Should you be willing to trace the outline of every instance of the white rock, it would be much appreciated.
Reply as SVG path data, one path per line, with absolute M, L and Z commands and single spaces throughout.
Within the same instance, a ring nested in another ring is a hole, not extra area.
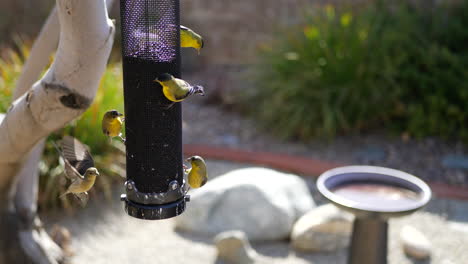
M 465 235 L 468 235 L 468 224 L 466 223 L 450 221 L 449 223 L 448 221 L 448 226 L 451 230 L 462 233 L 465 233 Z
M 303 251 L 334 251 L 348 246 L 350 242 L 350 238 L 352 230 L 353 215 L 347 212 L 341 210 L 332 204 L 327 204 L 318 207 L 312 210 L 300 218 L 294 225 L 291 235 L 291 242 L 294 248 Z
M 449 260 L 445 259 L 443 260 L 442 260 L 441 264 L 455 264 L 455 263 Z
M 230 230 L 243 230 L 250 240 L 274 240 L 288 238 L 294 222 L 301 216 L 315 206 L 304 180 L 295 175 L 281 173 L 273 170 L 262 168 L 247 168 L 233 171 L 209 181 L 203 188 L 194 190 L 191 194 L 191 201 L 187 206 L 186 212 L 176 218 L 176 229 L 211 235 Z
M 420 260 L 429 258 L 431 254 L 431 249 L 432 247 L 430 242 L 420 231 L 413 227 L 407 225 L 402 228 L 400 233 L 400 237 L 402 244 L 404 252 L 409 256 Z
M 218 252 L 218 258 L 222 260 L 226 261 L 230 263 L 241 264 L 246 264 L 253 263 L 258 254 L 252 248 L 249 242 L 245 233 L 241 231 L 235 230 L 237 231 L 228 231 L 218 234 L 214 239 L 215 244 Z

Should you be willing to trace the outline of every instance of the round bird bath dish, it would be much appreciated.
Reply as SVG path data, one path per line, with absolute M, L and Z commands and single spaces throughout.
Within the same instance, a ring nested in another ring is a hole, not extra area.
M 414 176 L 404 172 L 387 168 L 371 166 L 348 166 L 333 169 L 325 172 L 317 179 L 317 188 L 322 195 L 341 209 L 351 212 L 356 216 L 353 225 L 353 231 L 351 245 L 348 257 L 348 264 L 387 264 L 387 244 L 388 218 L 408 215 L 418 210 L 427 204 L 431 197 L 431 191 L 427 184 Z

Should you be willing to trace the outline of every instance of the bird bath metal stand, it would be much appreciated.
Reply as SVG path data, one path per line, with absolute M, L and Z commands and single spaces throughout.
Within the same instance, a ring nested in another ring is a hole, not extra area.
M 179 0 L 120 0 L 121 21 L 125 114 L 127 180 L 125 184 L 126 193 L 121 198 L 125 204 L 125 211 L 130 215 L 137 218 L 155 220 L 173 217 L 183 213 L 188 199 L 183 175 L 181 104 L 176 102 L 171 108 L 166 107 L 171 103 L 164 97 L 160 85 L 153 81 L 160 73 L 168 73 L 180 78 L 180 35 Z
M 322 174 L 317 181 L 317 188 L 325 197 L 341 209 L 351 212 L 356 216 L 353 225 L 353 230 L 348 258 L 348 264 L 387 264 L 388 219 L 392 217 L 405 216 L 418 210 L 428 203 L 431 197 L 431 190 L 423 181 L 411 175 L 401 171 L 381 167 L 367 166 L 348 166 L 330 170 Z

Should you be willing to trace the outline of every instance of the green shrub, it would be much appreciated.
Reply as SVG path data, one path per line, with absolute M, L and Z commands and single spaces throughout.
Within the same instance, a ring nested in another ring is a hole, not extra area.
M 60 139 L 65 134 L 74 136 L 89 146 L 101 175 L 97 180 L 96 186 L 92 191 L 91 195 L 95 192 L 103 192 L 106 197 L 110 198 L 111 190 L 111 183 L 122 179 L 122 169 L 116 165 L 122 162 L 123 157 L 117 152 L 114 146 L 117 142 L 110 143 L 110 140 L 101 133 L 101 119 L 106 110 L 113 109 L 123 111 L 123 99 L 121 66 L 118 62 L 109 65 L 102 79 L 94 101 L 90 108 L 79 118 L 64 128 L 52 134 L 47 140 L 44 154 L 39 166 L 40 171 L 39 194 L 39 207 L 42 209 L 65 208 L 70 208 L 77 204 L 71 202 L 72 198 L 66 199 L 59 199 L 58 196 L 65 191 L 69 184 L 63 175 L 63 166 L 58 163 L 58 154 L 53 146 L 52 141 Z M 12 92 L 15 86 L 16 79 L 20 76 L 23 63 L 23 58 L 27 57 L 28 50 L 25 46 L 20 46 L 22 54 L 11 51 L 5 60 L 0 60 L 0 112 L 6 112 L 11 102 Z
M 466 48 L 468 44 L 468 1 L 464 0 L 460 5 L 440 7 L 437 13 L 432 14 L 432 18 L 425 16 L 421 23 L 426 22 L 427 27 L 420 26 L 421 30 L 425 30 L 424 41 L 418 49 L 410 50 L 408 58 L 400 64 L 399 82 L 403 89 L 401 99 L 405 104 L 405 112 L 398 121 L 400 130 L 405 127 L 412 134 L 419 137 L 433 135 L 449 138 L 457 138 L 468 141 L 468 52 Z M 407 50 L 412 46 L 407 45 Z
M 6 59 L 0 59 L 0 113 L 5 113 L 10 105 L 12 96 L 13 89 L 15 86 L 16 80 L 19 76 L 21 72 L 23 63 L 23 57 L 28 55 L 29 51 L 25 46 L 21 46 L 21 53 L 16 52 L 10 49 L 4 51 Z
M 291 27 L 277 34 L 276 40 L 270 45 L 265 45 L 260 52 L 260 62 L 256 67 L 254 73 L 255 88 L 246 92 L 242 101 L 248 106 L 251 113 L 270 129 L 285 137 L 293 137 L 305 140 L 317 136 L 332 138 L 338 133 L 357 131 L 381 126 L 407 132 L 417 136 L 437 135 L 442 136 L 458 136 L 468 139 L 468 121 L 465 111 L 467 107 L 467 66 L 466 53 L 459 41 L 467 42 L 467 33 L 462 31 L 468 27 L 468 5 L 466 0 L 462 8 L 440 7 L 434 14 L 419 8 L 414 8 L 405 2 L 389 7 L 378 1 L 362 8 L 336 8 L 328 6 L 305 15 L 306 24 Z M 445 21 L 443 26 L 431 19 Z M 461 32 L 457 37 L 451 34 Z

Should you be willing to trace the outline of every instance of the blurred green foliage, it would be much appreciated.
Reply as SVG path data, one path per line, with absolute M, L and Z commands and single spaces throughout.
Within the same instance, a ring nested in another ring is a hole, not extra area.
M 15 86 L 16 80 L 20 75 L 25 57 L 29 55 L 29 50 L 26 46 L 22 45 L 17 45 L 21 52 L 15 52 L 13 49 L 9 49 L 4 52 L 6 55 L 7 59 L 0 59 L 0 113 L 5 113 L 10 105 L 11 103 L 12 93 Z
M 241 100 L 251 114 L 280 136 L 305 140 L 314 137 L 332 138 L 339 133 L 346 133 L 381 127 L 388 128 L 398 132 L 406 132 L 418 137 L 433 135 L 444 137 L 454 137 L 468 140 L 468 48 L 468 0 L 463 0 L 460 4 L 440 5 L 435 8 L 417 8 L 404 1 L 393 2 L 390 7 L 381 0 L 361 6 L 335 8 L 329 5 L 306 14 L 306 22 L 278 32 L 274 41 L 261 47 L 260 60 L 253 73 L 255 89 L 250 89 L 243 94 Z
M 58 199 L 59 195 L 65 191 L 69 183 L 63 175 L 63 164 L 59 164 L 59 156 L 51 141 L 59 140 L 65 134 L 73 136 L 89 146 L 95 160 L 96 166 L 101 171 L 101 176 L 97 178 L 96 186 L 91 191 L 91 200 L 95 192 L 101 192 L 110 199 L 112 182 L 121 180 L 124 175 L 124 156 L 116 149 L 122 149 L 123 145 L 115 140 L 111 142 L 101 131 L 101 118 L 107 110 L 116 109 L 123 112 L 123 99 L 121 66 L 118 62 L 109 65 L 102 79 L 94 101 L 90 108 L 78 119 L 73 121 L 64 128 L 54 133 L 48 138 L 42 159 L 39 165 L 40 175 L 39 205 L 40 209 L 71 208 L 79 204 L 72 201 L 74 197 L 70 195 L 65 199 Z M 20 44 L 16 50 L 21 50 L 21 54 L 14 51 L 7 51 L 8 56 L 5 60 L 0 59 L 0 112 L 6 112 L 10 104 L 15 83 L 20 74 L 24 60 L 28 56 L 29 48 Z

